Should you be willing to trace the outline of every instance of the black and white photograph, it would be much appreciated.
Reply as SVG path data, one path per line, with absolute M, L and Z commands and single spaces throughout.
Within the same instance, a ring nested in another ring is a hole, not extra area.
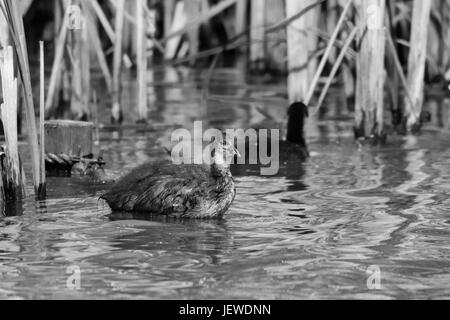
M 276 302 L 450 300 L 450 0 L 0 0 L 0 301 L 106 301 L 175 302 L 165 306 L 168 319 L 248 318 L 269 319 L 283 310 Z

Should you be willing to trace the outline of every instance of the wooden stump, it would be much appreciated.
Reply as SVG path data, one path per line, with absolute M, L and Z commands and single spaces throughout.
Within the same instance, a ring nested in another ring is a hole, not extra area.
M 70 157 L 75 157 L 80 156 L 84 158 L 89 158 L 93 156 L 93 140 L 94 124 L 89 122 L 82 122 L 62 120 L 56 120 L 54 121 L 47 121 L 45 124 L 45 152 L 56 155 L 64 154 Z

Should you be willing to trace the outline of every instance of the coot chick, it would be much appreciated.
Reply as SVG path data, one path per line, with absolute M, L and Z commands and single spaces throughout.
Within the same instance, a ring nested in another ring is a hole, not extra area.
M 294 103 L 289 107 L 288 112 L 287 133 L 286 140 L 279 140 L 279 151 L 280 161 L 295 160 L 305 160 L 309 157 L 309 153 L 305 138 L 305 120 L 309 115 L 307 106 L 299 101 L 298 103 Z M 259 137 L 257 141 L 251 141 L 247 138 L 245 142 L 245 151 L 246 161 L 249 161 L 249 153 L 250 149 L 249 144 L 256 143 L 257 149 L 257 154 L 259 154 L 259 149 L 262 143 L 266 144 L 268 154 L 272 155 L 271 147 L 272 143 L 270 135 L 266 141 L 261 141 Z M 258 130 L 265 128 L 256 128 Z
M 107 193 L 101 197 L 107 202 L 114 212 L 125 212 L 142 213 L 154 215 L 163 215 L 180 218 L 222 218 L 229 208 L 234 200 L 236 193 L 234 181 L 230 171 L 229 164 L 235 155 L 240 155 L 230 143 L 216 144 L 213 152 L 212 165 L 176 165 L 171 162 L 163 162 L 156 164 L 146 164 L 137 168 L 123 178 Z
M 305 138 L 305 119 L 309 116 L 308 107 L 304 103 L 298 102 L 291 105 L 288 110 L 288 117 L 287 134 L 286 141 L 280 141 L 280 154 L 287 153 L 293 153 L 297 154 L 301 158 L 305 159 L 309 157 L 309 153 Z

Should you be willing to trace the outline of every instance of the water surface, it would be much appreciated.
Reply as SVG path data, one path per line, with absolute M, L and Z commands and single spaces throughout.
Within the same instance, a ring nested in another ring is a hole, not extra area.
M 30 200 L 11 207 L 8 216 L 0 218 L 0 299 L 337 299 L 450 298 L 450 198 L 450 140 L 448 134 L 435 129 L 445 127 L 445 123 L 436 123 L 420 137 L 392 138 L 386 147 L 358 149 L 351 134 L 352 116 L 336 97 L 329 100 L 327 118 L 309 120 L 308 139 L 312 156 L 306 163 L 292 161 L 281 164 L 280 174 L 275 177 L 262 177 L 243 168 L 236 177 L 237 197 L 226 218 L 220 221 L 180 221 L 124 215 L 111 215 L 109 208 L 97 199 L 107 188 L 78 179 L 50 178 L 47 201 L 36 203 Z M 210 83 L 210 99 L 204 107 L 202 86 L 205 75 L 182 70 L 159 70 L 153 75 L 150 96 L 154 131 L 144 132 L 128 130 L 120 132 L 103 131 L 100 138 L 110 174 L 119 175 L 144 162 L 158 160 L 165 156 L 162 146 L 176 127 L 190 127 L 195 120 L 204 119 L 206 125 L 221 128 L 246 128 L 259 123 L 272 124 L 257 111 L 258 106 L 282 122 L 286 107 L 284 84 L 265 84 L 245 81 L 237 71 L 218 70 Z M 366 269 L 374 265 L 381 269 L 381 290 L 368 290 Z M 75 266 L 81 269 L 81 290 L 67 289 L 68 269 Z M 125 108 L 135 108 L 135 86 L 131 83 L 125 87 Z M 448 119 L 448 108 L 442 108 L 441 103 L 432 102 L 431 112 Z M 127 122 L 133 122 L 134 112 L 127 112 Z M 104 106 L 109 103 L 106 95 L 102 99 Z M 109 119 L 107 109 L 101 118 Z

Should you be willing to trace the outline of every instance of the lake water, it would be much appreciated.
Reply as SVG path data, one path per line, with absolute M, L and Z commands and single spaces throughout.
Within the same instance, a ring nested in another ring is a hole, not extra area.
M 226 217 L 220 221 L 179 221 L 118 215 L 111 216 L 109 207 L 97 199 L 108 188 L 78 179 L 54 178 L 49 179 L 48 201 L 36 203 L 30 200 L 15 205 L 6 217 L 0 218 L 0 299 L 345 299 L 389 299 L 450 298 L 450 141 L 445 122 L 434 123 L 419 137 L 391 137 L 387 146 L 376 148 L 359 148 L 352 137 L 352 116 L 336 97 L 328 102 L 329 112 L 321 119 L 310 119 L 308 126 L 308 141 L 312 157 L 305 163 L 296 162 L 282 163 L 280 173 L 277 177 L 263 177 L 244 170 L 236 177 L 237 197 Z M 257 106 L 281 122 L 287 106 L 283 84 L 248 83 L 237 71 L 219 69 L 211 80 L 207 107 L 202 107 L 204 74 L 168 69 L 154 73 L 150 95 L 153 131 L 145 132 L 126 130 L 121 132 L 101 131 L 101 144 L 109 173 L 117 176 L 144 162 L 157 160 L 165 156 L 162 146 L 174 128 L 191 126 L 194 120 L 204 119 L 206 126 L 222 128 L 247 128 L 264 120 Z M 369 267 L 380 270 L 381 289 L 371 291 L 367 285 Z M 135 85 L 129 84 L 124 87 L 124 108 L 135 108 Z M 81 270 L 81 289 L 68 289 L 67 280 L 73 270 Z M 429 107 L 433 114 L 448 120 L 449 109 L 431 100 Z M 128 123 L 133 121 L 134 111 L 124 114 Z M 101 117 L 108 123 L 110 114 L 104 109 Z M 106 95 L 101 98 L 104 106 L 109 103 Z

